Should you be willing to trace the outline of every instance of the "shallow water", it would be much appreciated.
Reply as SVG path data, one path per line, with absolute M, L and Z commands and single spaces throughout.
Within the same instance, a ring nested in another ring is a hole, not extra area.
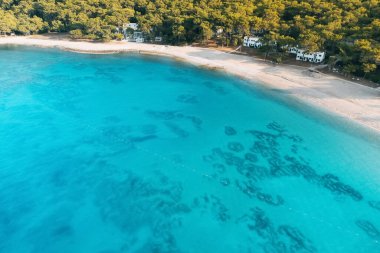
M 362 130 L 343 121 L 336 121 L 311 109 L 299 108 L 288 100 L 280 101 L 274 93 L 248 87 L 245 82 L 222 74 L 196 68 L 167 59 L 126 55 L 84 55 L 45 49 L 10 47 L 2 47 L 0 54 L 0 252 L 60 252 L 64 253 L 87 252 L 226 252 L 285 253 L 289 252 L 380 253 L 380 142 L 378 136 L 361 137 Z

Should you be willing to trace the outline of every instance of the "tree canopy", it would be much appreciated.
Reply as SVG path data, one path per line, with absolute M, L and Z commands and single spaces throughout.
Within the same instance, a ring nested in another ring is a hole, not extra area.
M 380 59 L 380 0 L 219 0 L 0 0 L 0 32 L 7 33 L 28 34 L 48 32 L 69 32 L 75 38 L 83 38 L 105 40 L 117 38 L 116 29 L 125 23 L 134 22 L 138 23 L 141 30 L 148 36 L 162 36 L 166 43 L 174 44 L 189 43 L 206 40 L 215 37 L 216 31 L 220 31 L 218 38 L 219 43 L 226 45 L 239 45 L 244 35 L 258 34 L 267 42 L 275 42 L 277 49 L 284 45 L 295 46 L 312 51 L 324 50 L 332 57 L 329 61 L 331 67 L 340 67 L 348 73 L 352 73 L 363 76 L 379 69 Z

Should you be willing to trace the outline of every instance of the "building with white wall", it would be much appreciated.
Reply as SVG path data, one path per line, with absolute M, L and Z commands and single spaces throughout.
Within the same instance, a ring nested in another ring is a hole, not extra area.
M 297 54 L 300 49 L 299 49 L 296 47 L 290 47 L 289 49 L 288 47 L 288 52 L 293 54 Z M 285 48 L 288 46 L 283 47 Z
M 138 24 L 136 23 L 129 23 L 127 24 L 123 24 L 123 28 L 124 30 L 129 28 L 130 29 L 134 30 L 134 31 L 138 30 Z
M 296 47 L 292 47 L 288 49 L 288 52 L 292 54 L 296 54 L 296 60 L 303 61 L 307 61 L 315 63 L 320 63 L 324 61 L 325 57 L 325 52 L 310 52 L 303 49 L 300 49 Z
M 299 50 L 296 56 L 296 60 L 303 61 L 307 61 L 315 63 L 322 63 L 325 58 L 325 52 L 306 52 L 303 50 Z
M 262 42 L 261 42 L 259 37 L 253 37 L 245 36 L 243 42 L 243 46 L 246 47 L 260 48 L 263 45 Z
M 139 28 L 137 23 L 129 23 L 127 24 L 123 24 L 122 32 L 123 32 L 124 37 L 124 41 L 129 41 L 140 42 L 140 43 L 144 42 L 144 37 L 142 32 L 137 30 Z M 120 29 L 117 29 L 117 32 L 120 32 Z

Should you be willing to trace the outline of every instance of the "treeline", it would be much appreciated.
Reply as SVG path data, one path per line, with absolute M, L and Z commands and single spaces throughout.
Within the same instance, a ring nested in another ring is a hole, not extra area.
M 331 67 L 340 68 L 344 73 L 364 76 L 379 69 L 380 57 L 380 0 L 149 0 L 0 0 L 0 32 L 7 33 L 28 34 L 48 32 L 69 32 L 73 37 L 106 40 L 120 38 L 120 34 L 115 33 L 116 27 L 121 27 L 123 23 L 137 22 L 141 30 L 148 36 L 161 36 L 166 43 L 177 44 L 199 42 L 214 38 L 221 44 L 232 46 L 240 44 L 244 35 L 255 34 L 261 35 L 267 43 L 263 50 L 281 52 L 282 45 L 292 45 L 312 51 L 324 50 L 328 52 L 328 62 Z

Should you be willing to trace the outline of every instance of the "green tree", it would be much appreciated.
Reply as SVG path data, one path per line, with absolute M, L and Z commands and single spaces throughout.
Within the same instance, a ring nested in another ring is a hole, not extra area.
M 0 32 L 10 33 L 11 32 L 15 30 L 17 26 L 17 20 L 13 13 L 10 11 L 5 11 L 1 9 L 0 10 Z

